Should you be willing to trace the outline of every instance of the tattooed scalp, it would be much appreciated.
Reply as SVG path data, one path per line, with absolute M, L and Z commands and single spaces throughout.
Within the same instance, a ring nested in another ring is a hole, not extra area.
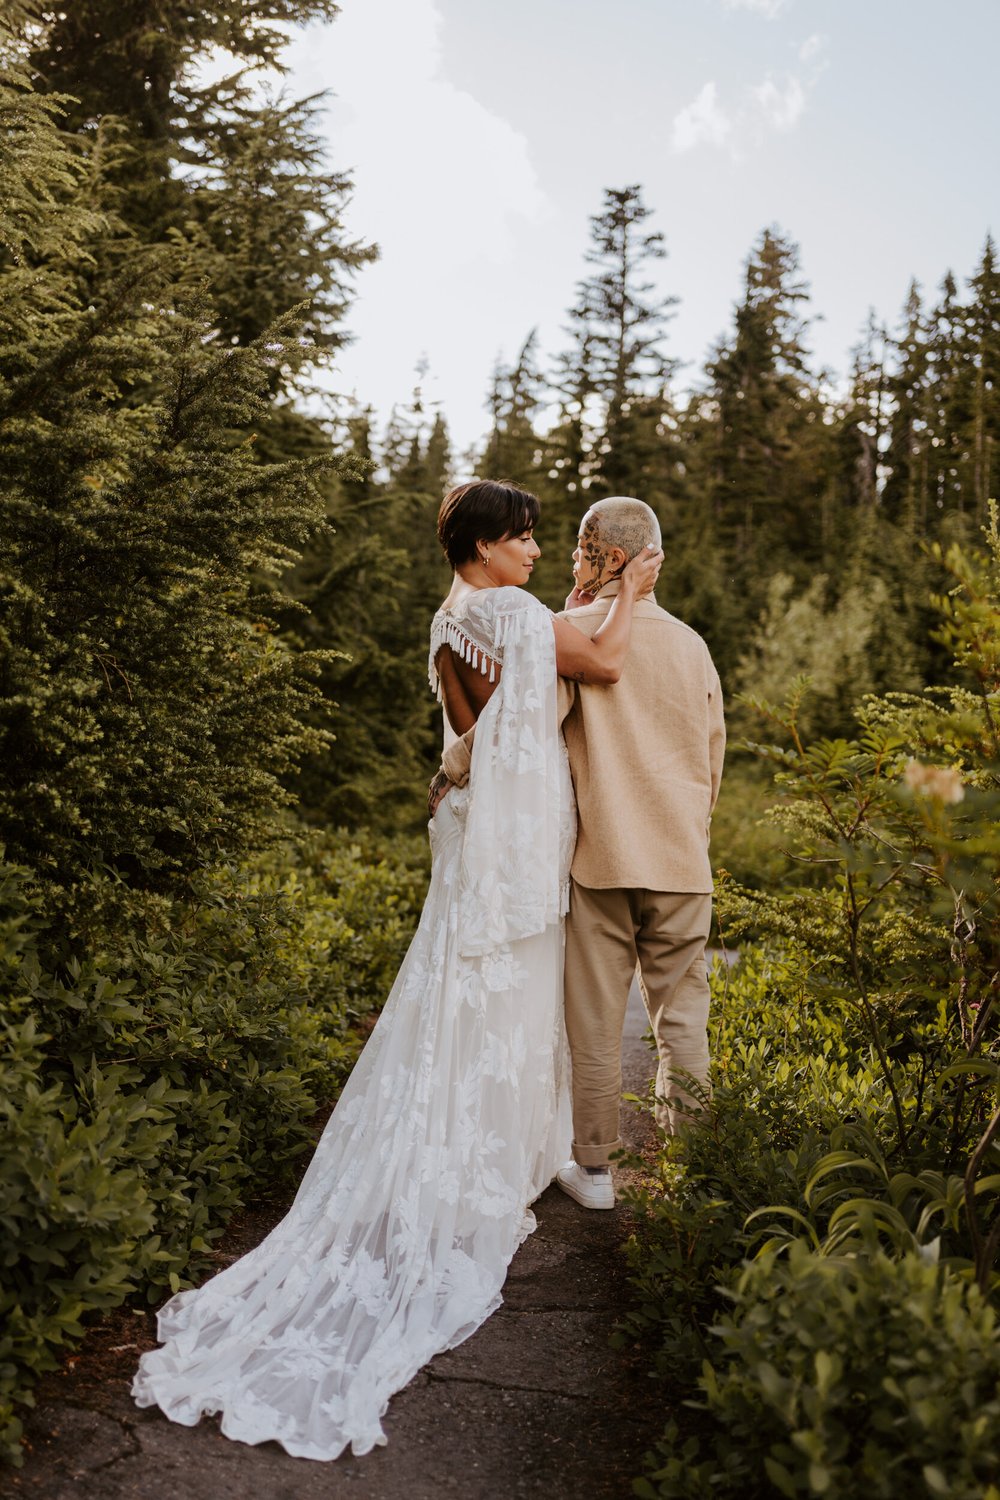
M 596 567 L 598 556 L 604 561 L 612 548 L 620 548 L 630 561 L 646 546 L 652 542 L 658 549 L 661 543 L 661 534 L 658 520 L 652 508 L 637 498 L 615 496 L 596 501 L 584 518 L 581 542 L 587 557 Z

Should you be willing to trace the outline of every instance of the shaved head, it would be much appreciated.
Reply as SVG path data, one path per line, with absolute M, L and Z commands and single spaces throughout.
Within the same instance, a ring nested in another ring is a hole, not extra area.
M 600 500 L 591 506 L 583 520 L 581 531 L 591 531 L 605 553 L 613 548 L 621 548 L 629 561 L 651 543 L 658 549 L 661 543 L 661 530 L 656 514 L 648 504 L 636 498 L 615 496 Z
M 616 496 L 599 500 L 590 507 L 580 525 L 577 547 L 574 553 L 574 576 L 578 590 L 594 598 L 604 585 L 619 576 L 624 566 L 651 544 L 658 550 L 661 538 L 660 528 L 656 515 L 649 505 L 637 498 Z

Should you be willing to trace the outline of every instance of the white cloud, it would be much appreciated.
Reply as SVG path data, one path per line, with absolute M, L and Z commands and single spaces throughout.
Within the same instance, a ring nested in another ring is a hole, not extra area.
M 437 265 L 453 266 L 474 253 L 502 263 L 511 247 L 510 220 L 516 217 L 536 218 L 546 205 L 522 134 L 441 75 L 440 14 L 433 0 L 345 0 L 340 18 L 332 27 L 312 28 L 289 52 L 297 84 L 334 82 L 336 100 L 331 112 L 332 147 L 337 164 L 350 164 L 356 171 L 357 218 L 368 234 L 383 239 L 385 256 L 399 252 L 403 240 L 407 256 L 416 254 Z
M 799 78 L 788 74 L 783 85 L 779 85 L 770 77 L 752 89 L 751 93 L 765 122 L 777 130 L 789 130 L 795 125 L 803 113 L 806 102 L 806 92 Z
M 675 152 L 681 153 L 701 144 L 723 146 L 728 142 L 732 132 L 733 123 L 729 115 L 718 103 L 715 81 L 707 81 L 693 102 L 678 112 L 673 122 L 671 145 Z
M 798 57 L 801 62 L 806 63 L 817 61 L 827 46 L 828 39 L 824 34 L 816 33 L 809 36 L 801 45 L 798 50 Z
M 772 21 L 790 4 L 792 0 L 725 0 L 726 8 L 731 9 L 746 9 L 757 13 Z
M 704 145 L 726 149 L 735 161 L 743 156 L 745 147 L 760 143 L 765 136 L 777 131 L 789 131 L 797 125 L 806 110 L 809 93 L 823 71 L 819 68 L 806 78 L 794 73 L 785 74 L 780 82 L 769 74 L 761 83 L 745 88 L 738 101 L 730 105 L 720 102 L 715 81 L 706 82 L 693 101 L 678 112 L 672 123 L 671 148 L 676 153 L 682 153 Z
M 435 0 L 342 0 L 341 14 L 332 26 L 314 26 L 296 35 L 288 57 L 296 93 L 333 88 L 325 126 L 332 164 L 351 172 L 356 186 L 348 217 L 348 230 L 380 245 L 380 261 L 362 272 L 347 323 L 357 342 L 338 356 L 338 384 L 347 391 L 353 386 L 384 415 L 394 402 L 405 402 L 414 383 L 414 364 L 425 353 L 432 373 L 424 392 L 434 397 L 434 375 L 471 368 L 466 401 L 448 399 L 448 413 L 465 432 L 485 426 L 483 348 L 496 347 L 496 325 L 506 280 L 515 270 L 530 224 L 536 231 L 554 212 L 532 163 L 528 143 L 518 129 L 443 76 L 440 37 L 442 17 Z

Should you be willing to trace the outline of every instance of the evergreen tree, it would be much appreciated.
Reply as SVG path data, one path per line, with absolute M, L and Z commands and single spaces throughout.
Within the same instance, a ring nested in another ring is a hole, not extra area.
M 375 490 L 374 471 L 373 431 L 374 413 L 370 405 L 364 406 L 356 403 L 345 422 L 346 446 L 343 455 L 343 464 L 338 486 L 339 494 L 351 508 L 364 507 L 371 501 Z
M 314 364 L 345 341 L 343 322 L 353 274 L 376 255 L 375 249 L 346 237 L 341 221 L 351 184 L 348 177 L 326 167 L 316 125 L 317 99 L 290 101 L 253 97 L 245 76 L 196 89 L 191 84 L 195 64 L 206 48 L 226 47 L 244 68 L 281 67 L 282 25 L 335 15 L 331 0 L 223 0 L 194 12 L 172 0 L 159 7 L 155 21 L 109 0 L 81 0 L 67 13 L 39 2 L 42 29 L 31 59 L 48 87 L 63 87 L 80 101 L 67 105 L 66 124 L 86 138 L 114 123 L 114 153 L 103 169 L 105 203 L 113 198 L 117 215 L 139 240 L 186 247 L 191 274 L 206 280 L 222 334 L 232 342 L 251 343 L 276 318 L 298 306 L 312 357 L 275 363 L 270 374 L 271 388 L 284 399 L 270 404 L 259 442 L 269 458 L 327 452 L 327 431 L 296 409 L 293 398 L 307 390 Z M 121 246 L 109 243 L 97 272 L 113 268 Z
M 287 25 L 332 17 L 338 8 L 327 0 L 220 0 L 196 12 L 167 0 L 151 25 L 133 9 L 101 0 L 80 0 L 71 14 L 45 9 L 43 35 L 32 56 L 48 81 L 69 87 L 80 99 L 67 121 L 88 131 L 112 114 L 120 121 L 122 159 L 107 174 L 105 197 L 113 188 L 118 215 L 136 238 L 169 247 L 165 254 L 187 281 L 205 283 L 220 344 L 237 349 L 265 348 L 266 330 L 295 310 L 300 330 L 294 351 L 286 341 L 266 359 L 267 397 L 255 414 L 254 457 L 259 465 L 309 465 L 323 496 L 314 506 L 312 527 L 298 541 L 306 556 L 293 578 L 257 567 L 248 586 L 259 613 L 268 610 L 282 623 L 285 653 L 332 651 L 321 674 L 321 688 L 330 695 L 333 661 L 367 616 L 358 612 L 348 629 L 333 620 L 334 596 L 328 593 L 318 618 L 304 625 L 301 608 L 314 591 L 336 576 L 373 577 L 371 557 L 392 549 L 371 541 L 367 567 L 354 546 L 371 529 L 372 512 L 365 512 L 365 528 L 344 524 L 367 490 L 357 443 L 339 478 L 331 461 L 331 425 L 318 415 L 316 372 L 346 339 L 343 324 L 354 273 L 376 253 L 345 235 L 341 221 L 351 181 L 326 165 L 316 126 L 317 100 L 270 99 L 251 92 L 253 70 L 280 66 Z M 195 64 L 208 48 L 230 51 L 241 73 L 205 87 L 195 85 Z M 311 743 L 318 747 L 332 711 L 329 697 L 308 709 Z M 349 732 L 343 721 L 334 755 L 346 755 Z M 101 269 L 115 265 L 114 246 L 100 258 Z M 435 462 L 443 462 L 439 432 Z
M 319 683 L 325 699 L 333 708 L 334 753 L 309 760 L 295 784 L 306 817 L 353 828 L 362 825 L 392 832 L 421 825 L 426 819 L 426 786 L 440 752 L 440 712 L 427 688 L 426 640 L 429 621 L 448 589 L 449 573 L 436 538 L 436 518 L 451 463 L 446 421 L 439 411 L 431 418 L 424 392 L 428 364 L 421 359 L 410 402 L 394 406 L 379 455 L 379 473 L 339 480 L 329 506 L 330 532 L 320 537 L 296 571 L 292 592 L 310 611 L 306 617 L 290 616 L 286 624 L 299 645 L 332 648 Z M 370 411 L 349 418 L 352 448 L 348 461 L 372 457 Z
M 862 342 L 852 352 L 851 385 L 839 426 L 844 468 L 839 476 L 839 490 L 844 502 L 871 509 L 880 504 L 884 481 L 884 457 L 888 439 L 889 417 L 889 373 L 887 367 L 887 331 L 878 324 L 873 308 L 869 315 Z M 829 546 L 831 539 L 829 525 L 823 525 L 823 547 Z
M 960 304 L 956 280 L 949 270 L 942 281 L 939 301 L 930 318 L 928 345 L 928 408 L 931 436 L 930 497 L 939 517 L 964 514 L 967 497 L 963 492 L 964 464 L 964 437 L 969 421 L 968 386 L 962 377 L 964 311 Z
M 71 6 L 55 6 L 48 0 L 39 0 L 40 34 L 33 39 L 32 62 L 40 87 L 75 97 L 69 117 L 70 129 L 91 128 L 105 116 L 115 116 L 129 123 L 133 156 L 121 177 L 124 216 L 140 235 L 156 242 L 172 227 L 184 226 L 190 192 L 173 168 L 191 150 L 195 155 L 216 130 L 213 115 L 242 95 L 240 76 L 200 88 L 192 82 L 193 63 L 219 49 L 232 55 L 238 68 L 280 68 L 288 26 L 336 16 L 339 7 L 330 0 L 210 0 L 195 7 L 178 0 L 160 0 L 152 15 L 147 5 L 119 0 L 75 0 Z
M 593 334 L 581 308 L 579 304 L 569 310 L 570 323 L 565 330 L 570 335 L 571 345 L 557 356 L 549 384 L 558 401 L 559 419 L 552 431 L 547 435 L 545 468 L 563 496 L 578 501 L 589 480 L 592 470 L 591 455 L 594 439 L 588 420 L 588 408 L 594 394 L 593 371 Z
M 254 579 L 277 579 L 324 514 L 315 479 L 326 460 L 266 464 L 255 453 L 254 428 L 266 414 L 272 369 L 278 361 L 293 368 L 307 355 L 297 323 L 286 317 L 243 349 L 217 339 L 212 310 L 184 279 L 185 258 L 135 245 L 95 303 L 90 269 L 115 228 L 96 211 L 101 182 L 51 117 L 49 106 L 15 84 L 0 94 L 0 108 L 22 120 L 7 142 L 8 262 L 0 267 L 0 626 L 4 646 L 0 671 L 0 808 L 9 854 L 33 870 L 54 903 L 72 909 L 82 870 L 105 872 L 105 889 L 172 891 L 222 855 L 255 847 L 270 836 L 275 809 L 288 799 L 282 784 L 306 750 L 318 748 L 323 734 L 305 723 L 321 658 L 290 654 L 276 635 Z
M 644 224 L 651 212 L 643 203 L 639 185 L 605 191 L 604 212 L 591 218 L 591 244 L 585 257 L 594 270 L 578 287 L 578 301 L 571 315 L 581 351 L 586 351 L 577 388 L 584 401 L 591 394 L 600 402 L 600 429 L 594 452 L 593 483 L 602 493 L 621 492 L 642 468 L 640 408 L 651 398 L 662 399 L 672 366 L 662 350 L 668 310 L 678 299 L 656 295 L 654 284 L 648 277 L 650 265 L 666 257 L 663 233 L 647 231 Z
M 965 320 L 965 342 L 969 372 L 969 428 L 967 441 L 968 459 L 967 466 L 970 509 L 980 522 L 986 522 L 988 500 L 996 496 L 1000 457 L 1000 276 L 995 245 L 991 236 L 987 236 L 976 272 L 970 281 L 971 298 Z
M 316 125 L 317 99 L 265 101 L 254 108 L 236 104 L 218 119 L 201 157 L 196 191 L 192 194 L 193 233 L 212 253 L 205 256 L 205 267 L 223 334 L 233 342 L 248 344 L 291 306 L 303 305 L 303 329 L 316 358 L 345 342 L 342 322 L 350 297 L 349 276 L 376 255 L 372 247 L 345 240 L 340 218 L 351 185 L 349 177 L 326 168 Z
M 776 547 L 809 559 L 819 556 L 829 439 L 823 428 L 823 409 L 817 382 L 809 371 L 805 339 L 808 322 L 801 310 L 808 297 L 807 285 L 801 280 L 797 247 L 774 229 L 767 229 L 747 261 L 744 299 L 736 310 L 736 329 L 731 343 L 720 346 L 709 367 L 710 394 L 719 414 L 714 463 L 713 505 L 722 534 L 751 568 Z
M 521 348 L 514 364 L 508 368 L 498 360 L 494 372 L 488 405 L 491 417 L 491 429 L 483 456 L 482 471 L 489 476 L 508 479 L 531 486 L 531 477 L 538 463 L 539 441 L 534 424 L 544 399 L 544 383 L 538 364 L 537 329 L 532 329 Z
M 441 498 L 450 486 L 451 478 L 452 454 L 447 422 L 442 412 L 438 410 L 435 414 L 432 426 L 425 445 L 423 459 L 426 478 L 426 488 L 429 495 Z
M 926 537 L 929 520 L 929 482 L 932 427 L 930 419 L 928 334 L 918 285 L 914 280 L 910 286 L 904 308 L 901 331 L 895 342 L 895 369 L 889 373 L 888 386 L 891 405 L 890 436 L 886 454 L 887 472 L 884 499 L 887 515 L 900 520 L 915 539 Z

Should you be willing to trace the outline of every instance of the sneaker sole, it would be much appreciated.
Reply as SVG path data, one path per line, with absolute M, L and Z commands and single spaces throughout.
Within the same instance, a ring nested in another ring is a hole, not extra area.
M 580 1205 L 586 1208 L 599 1211 L 609 1211 L 614 1209 L 616 1203 L 612 1194 L 611 1202 L 595 1202 L 583 1196 L 572 1187 L 565 1184 L 557 1176 L 556 1184 L 564 1193 Z

